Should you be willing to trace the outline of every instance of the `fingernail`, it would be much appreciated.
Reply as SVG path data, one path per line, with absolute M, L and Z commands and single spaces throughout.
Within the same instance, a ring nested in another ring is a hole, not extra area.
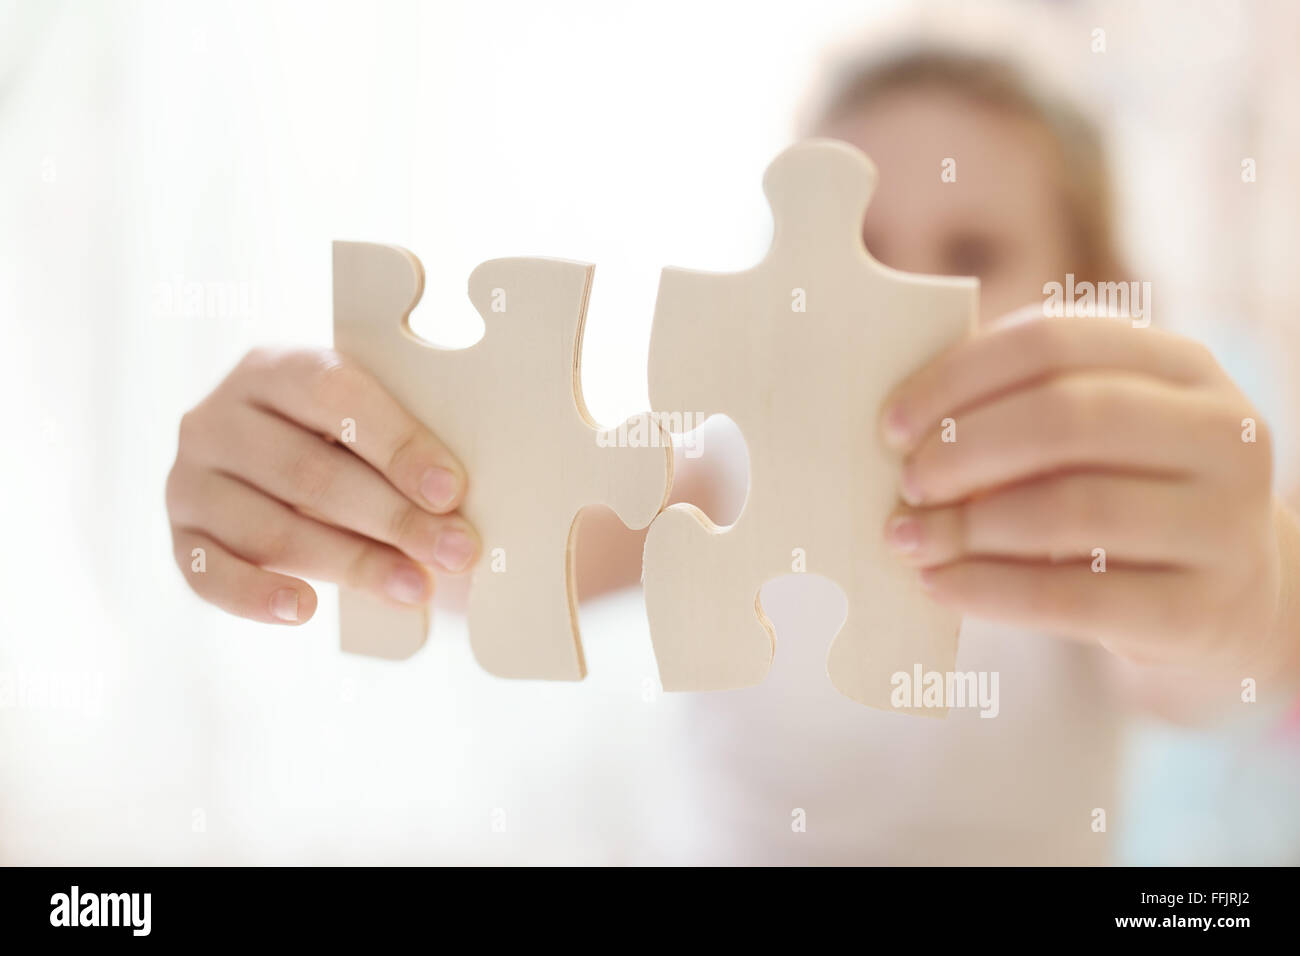
M 460 572 L 468 566 L 476 551 L 474 541 L 466 534 L 459 531 L 449 531 L 441 534 L 436 543 L 434 554 L 437 563 L 450 572 Z
M 444 468 L 436 467 L 428 470 L 424 475 L 421 481 L 420 488 L 422 494 L 432 507 L 439 510 L 448 510 L 454 502 L 459 489 L 459 482 L 455 474 Z
M 297 591 L 292 589 L 280 589 L 272 593 L 270 600 L 270 609 L 273 616 L 280 621 L 297 623 L 298 619 L 299 596 Z
M 391 572 L 385 585 L 385 590 L 389 597 L 401 603 L 410 604 L 423 604 L 426 598 L 427 582 L 424 576 L 414 569 L 408 566 L 399 566 Z
M 907 421 L 901 405 L 895 404 L 887 409 L 883 419 L 883 430 L 887 443 L 895 447 L 903 447 L 907 442 L 910 435 Z
M 900 516 L 891 521 L 887 530 L 887 540 L 898 552 L 907 553 L 915 551 L 921 546 L 922 531 L 920 522 L 912 516 Z
M 922 500 L 922 494 L 911 465 L 906 463 L 901 468 L 900 483 L 900 493 L 905 502 L 914 506 L 921 504 Z

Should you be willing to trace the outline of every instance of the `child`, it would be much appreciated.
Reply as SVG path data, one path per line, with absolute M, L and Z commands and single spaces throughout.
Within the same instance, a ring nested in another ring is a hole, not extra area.
M 1201 345 L 1142 323 L 1096 318 L 1021 319 L 1043 315 L 1046 283 L 1127 281 L 1114 253 L 1104 158 L 1095 128 L 1067 104 L 1041 99 L 1015 71 L 991 59 L 921 49 L 861 69 L 832 98 L 815 132 L 852 142 L 873 157 L 881 176 L 863 228 L 866 245 L 879 261 L 908 272 L 979 276 L 981 332 L 908 377 L 881 411 L 882 439 L 904 453 L 898 512 L 881 531 L 935 599 L 975 618 L 1067 638 L 1089 648 L 1033 644 L 1047 638 L 963 633 L 962 654 L 1006 671 L 1009 657 L 1027 662 L 1014 701 L 996 735 L 977 722 L 880 724 L 880 738 L 894 740 L 891 767 L 911 767 L 893 805 L 873 808 L 877 828 L 855 843 L 801 847 L 802 859 L 1064 862 L 1097 859 L 1082 812 L 1100 803 L 1105 783 L 1084 794 L 1085 782 L 1114 772 L 1116 692 L 1177 720 L 1226 722 L 1246 676 L 1268 687 L 1270 699 L 1295 700 L 1300 683 L 1300 607 L 1294 599 L 1300 543 L 1294 516 L 1273 494 L 1270 434 L 1257 412 Z M 459 575 L 473 564 L 481 543 L 456 508 L 474 477 L 366 373 L 335 352 L 251 353 L 185 420 L 167 494 L 178 562 L 187 570 L 193 547 L 208 549 L 207 574 L 186 576 L 200 596 L 233 613 L 269 623 L 302 624 L 315 612 L 317 596 L 304 577 L 339 583 L 414 605 L 430 600 L 437 575 Z M 580 541 L 581 575 L 589 591 L 636 580 L 640 540 L 598 519 Z M 682 460 L 677 492 L 718 516 L 739 509 L 716 501 L 718 460 Z M 855 739 L 817 767 L 842 801 L 854 788 L 826 768 L 861 774 L 872 747 Z M 344 416 L 371 423 L 347 449 L 328 437 Z M 749 722 L 727 744 L 734 758 L 760 732 Z M 795 713 L 764 708 L 769 728 L 799 722 Z M 941 443 L 939 421 L 957 421 L 959 442 Z M 962 792 L 935 793 L 961 766 Z M 961 825 L 964 842 L 943 844 L 945 828 Z M 1027 764 L 1039 779 L 1011 782 Z M 945 159 L 954 159 L 955 178 L 941 179 Z

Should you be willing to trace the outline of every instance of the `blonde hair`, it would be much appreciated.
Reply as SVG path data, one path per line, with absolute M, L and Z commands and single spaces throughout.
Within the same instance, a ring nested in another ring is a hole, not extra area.
M 1046 130 L 1060 155 L 1066 210 L 1073 232 L 1071 239 L 1078 258 L 1073 271 L 1080 278 L 1096 282 L 1120 280 L 1126 271 L 1122 266 L 1115 235 L 1112 185 L 1104 140 L 1099 127 L 1083 110 L 1062 96 L 1047 91 L 1045 85 L 1033 83 L 1015 63 L 996 56 L 937 46 L 914 46 L 882 57 L 859 61 L 842 72 L 815 118 L 814 131 L 859 111 L 883 95 L 904 90 L 932 89 L 967 98 L 977 104 L 1024 118 Z

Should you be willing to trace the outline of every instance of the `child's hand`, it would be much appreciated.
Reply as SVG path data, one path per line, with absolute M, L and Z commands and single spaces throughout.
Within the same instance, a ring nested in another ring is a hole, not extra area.
M 316 594 L 298 575 L 343 584 L 405 604 L 423 604 L 432 596 L 433 582 L 427 564 L 455 574 L 471 566 L 479 547 L 476 531 L 454 511 L 463 497 L 467 479 L 461 466 L 443 444 L 408 413 L 365 371 L 333 351 L 251 352 L 213 393 L 182 418 L 177 458 L 168 479 L 166 496 L 177 563 L 198 595 L 232 613 L 263 622 L 302 623 L 315 613 Z M 344 419 L 355 421 L 355 441 L 344 430 Z
M 1134 329 L 1127 320 L 1043 319 L 980 334 L 937 359 L 896 389 L 884 408 L 882 426 L 888 443 L 903 450 L 902 495 L 909 505 L 888 523 L 885 536 L 906 561 L 921 568 L 923 582 L 936 600 L 972 614 L 1100 643 L 1128 660 L 1212 668 L 1228 663 L 1283 659 L 1296 644 L 1289 622 L 1282 622 L 1280 535 L 1292 541 L 1294 524 L 1272 495 L 1271 440 L 1262 420 L 1202 345 L 1155 329 Z

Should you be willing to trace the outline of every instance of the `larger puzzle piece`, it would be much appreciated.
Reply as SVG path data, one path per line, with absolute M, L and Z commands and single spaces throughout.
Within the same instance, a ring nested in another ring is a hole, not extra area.
M 571 680 L 585 677 L 585 662 L 577 625 L 572 545 L 580 511 L 589 505 L 608 504 L 629 527 L 646 527 L 666 502 L 672 467 L 671 443 L 647 417 L 616 432 L 647 437 L 640 447 L 613 447 L 617 441 L 603 441 L 583 402 L 578 375 L 582 333 L 593 268 L 586 264 L 548 259 L 499 259 L 481 264 L 469 278 L 469 297 L 487 325 L 483 339 L 468 349 L 448 350 L 433 346 L 411 333 L 408 317 L 423 292 L 423 269 L 411 252 L 392 246 L 337 241 L 334 245 L 335 348 L 359 362 L 456 454 L 468 473 L 468 489 L 461 511 L 483 538 L 483 554 L 474 570 L 467 615 L 472 650 L 483 668 L 502 677 Z M 340 631 L 344 650 L 394 659 L 408 657 L 424 643 L 429 624 L 426 610 L 386 603 L 367 594 L 340 589 Z
M 771 666 L 776 642 L 758 595 L 765 582 L 803 568 L 835 581 L 847 595 L 848 614 L 828 653 L 828 674 L 840 693 L 869 706 L 893 710 L 890 679 L 898 672 L 953 670 L 959 617 L 926 598 L 915 574 L 887 552 L 882 529 L 898 498 L 898 463 L 878 442 L 878 414 L 883 400 L 896 382 L 974 328 L 979 284 L 973 279 L 919 276 L 887 268 L 870 257 L 861 238 L 863 219 L 878 176 L 870 159 L 845 143 L 815 139 L 788 149 L 771 164 L 763 182 L 776 221 L 772 246 L 760 265 L 739 274 L 712 274 L 665 268 L 658 293 L 650 351 L 650 401 L 657 412 L 724 413 L 736 422 L 746 441 L 750 459 L 750 492 L 736 524 L 720 530 L 692 505 L 673 505 L 652 524 L 645 547 L 644 580 L 651 635 L 664 689 L 689 691 L 743 687 L 761 682 Z

